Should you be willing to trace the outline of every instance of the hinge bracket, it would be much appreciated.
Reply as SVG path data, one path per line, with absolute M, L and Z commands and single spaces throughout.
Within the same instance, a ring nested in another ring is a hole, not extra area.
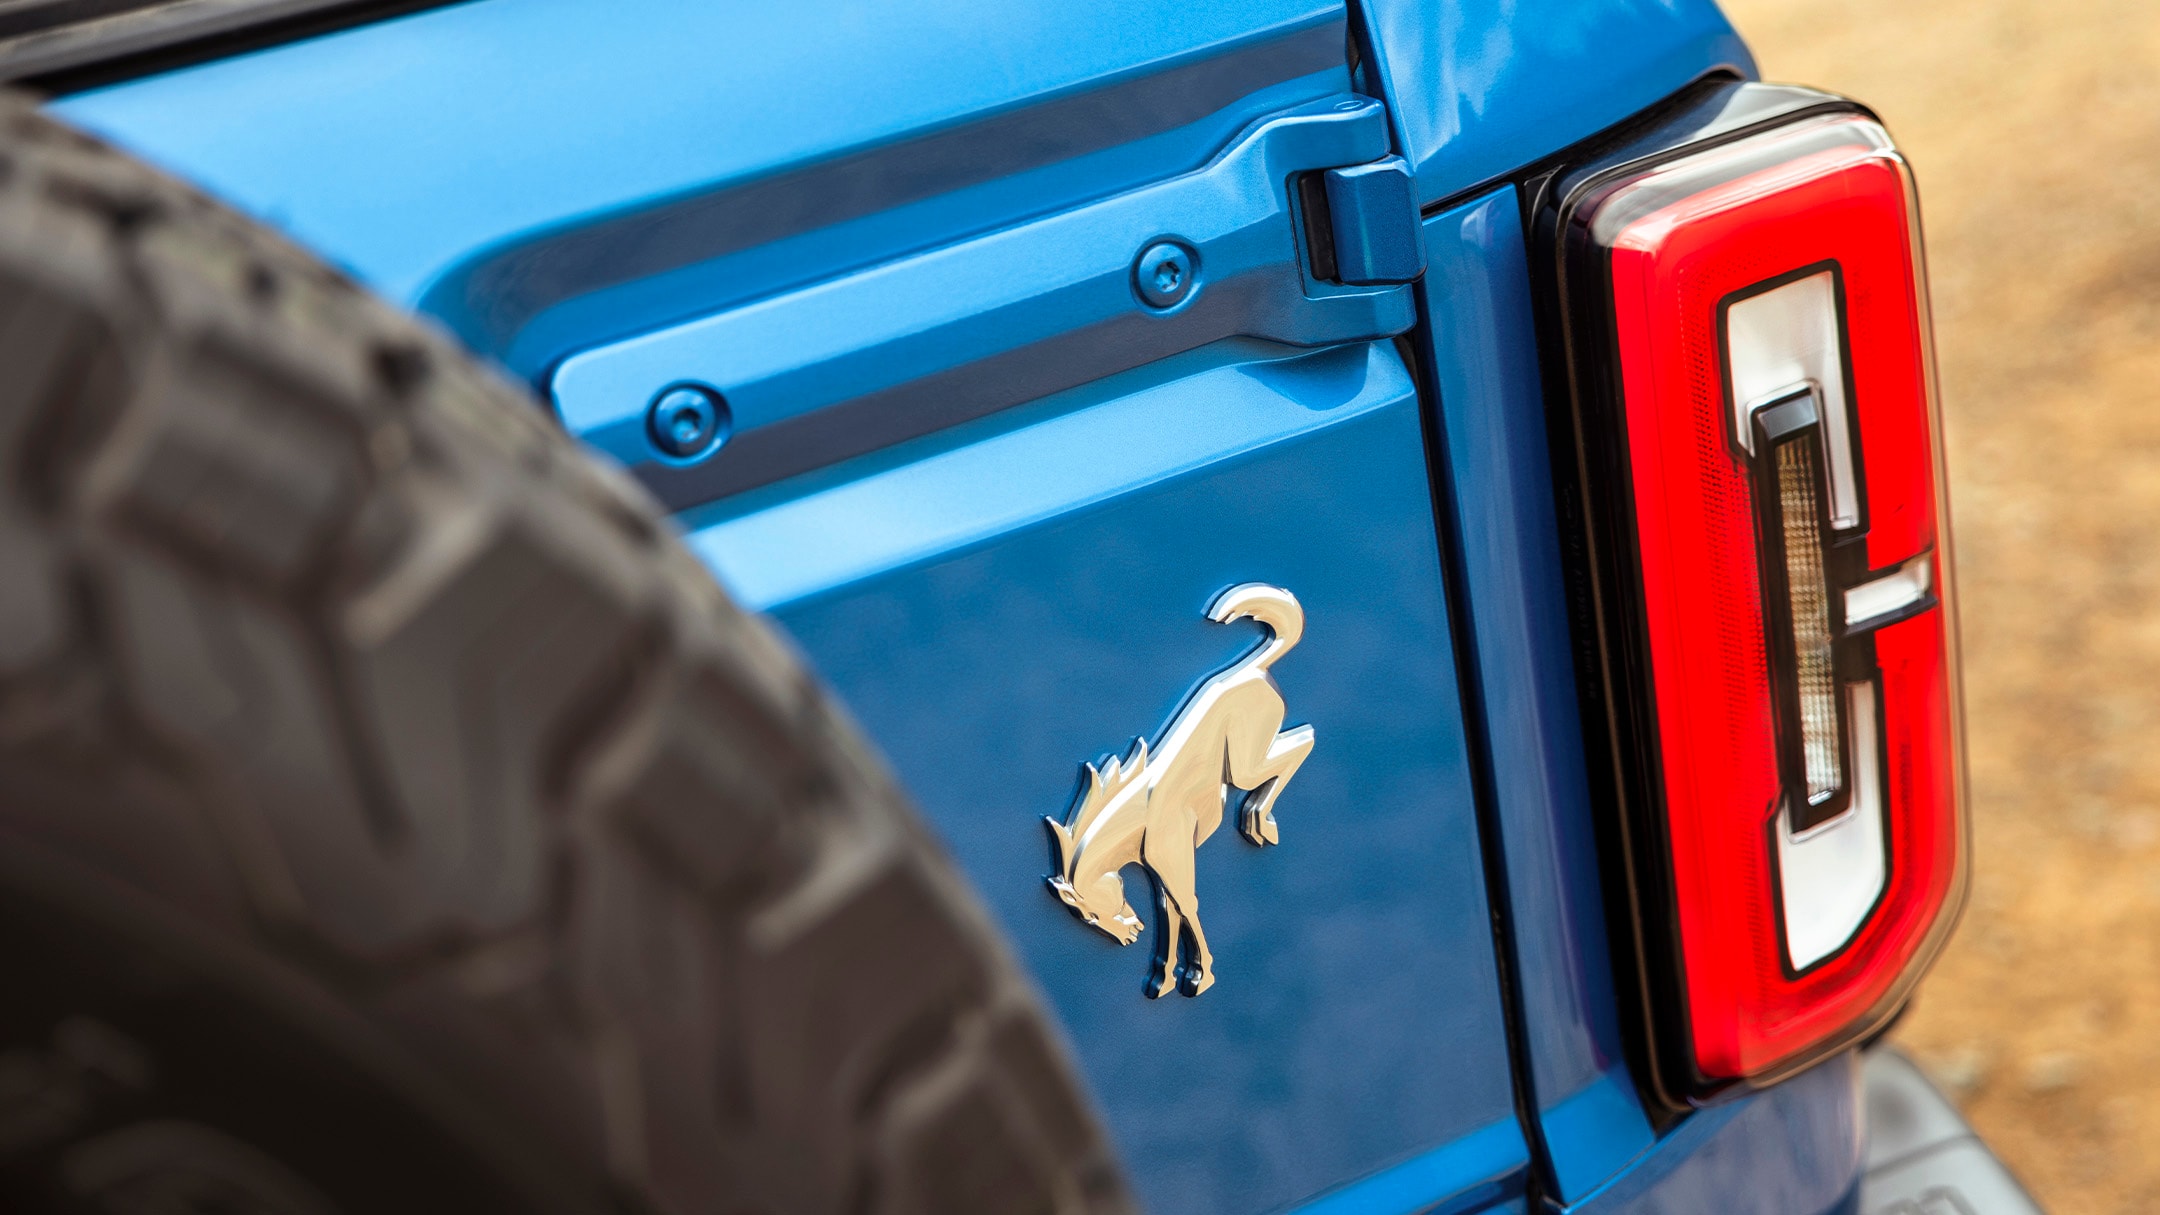
M 1415 179 L 1402 157 L 1390 156 L 1374 162 L 1307 173 L 1299 179 L 1299 200 L 1304 217 L 1311 272 L 1314 279 L 1356 286 L 1390 285 L 1412 282 L 1424 273 L 1425 259 Z

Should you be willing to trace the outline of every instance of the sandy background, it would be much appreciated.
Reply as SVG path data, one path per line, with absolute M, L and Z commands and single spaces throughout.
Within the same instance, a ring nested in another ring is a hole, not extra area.
M 1976 854 L 1975 894 L 1959 932 L 1898 1034 L 2050 1210 L 2065 1215 L 2160 1208 L 2160 476 L 2160 0 L 1728 0 L 1727 10 L 1755 50 L 1767 79 L 1812 83 L 1863 98 L 1880 112 L 1917 169 L 1932 265 L 1962 608 Z

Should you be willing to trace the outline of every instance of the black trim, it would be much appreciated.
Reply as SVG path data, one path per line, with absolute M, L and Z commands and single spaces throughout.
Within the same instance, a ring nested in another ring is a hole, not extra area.
M 1295 180 L 1295 199 L 1308 258 L 1308 270 L 1315 280 L 1332 281 L 1337 280 L 1338 269 L 1333 233 L 1332 210 L 1328 200 L 1324 171 L 1300 173 Z
M 1781 788 L 1800 791 L 1808 787 L 1797 628 L 1792 607 L 1792 592 L 1778 460 L 1783 451 L 1796 443 L 1810 449 L 1818 471 L 1817 486 L 1827 489 L 1828 435 L 1811 408 L 1805 425 L 1783 436 L 1770 431 L 1766 410 L 1756 416 L 1764 446 L 1753 466 L 1756 497 L 1760 610 L 1771 655 L 1771 677 Z M 1850 726 L 1837 677 L 1843 648 L 1867 644 L 1867 638 L 1847 638 L 1828 615 L 1839 603 L 1837 570 L 1843 557 L 1858 556 L 1849 545 L 1841 552 L 1830 545 L 1828 493 L 1818 493 L 1815 512 L 1819 547 L 1817 572 L 1824 592 L 1825 627 L 1831 634 L 1835 731 L 1840 772 L 1849 775 L 1854 770 L 1847 743 Z M 1841 814 L 1851 803 L 1849 779 L 1824 800 L 1794 808 L 1795 828 L 1805 831 Z

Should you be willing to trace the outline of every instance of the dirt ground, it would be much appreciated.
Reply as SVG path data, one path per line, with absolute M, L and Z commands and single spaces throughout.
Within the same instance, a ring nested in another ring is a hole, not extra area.
M 2160 1205 L 2160 666 L 2160 3 L 2138 0 L 1731 0 L 1725 6 L 1758 55 L 1766 78 L 1811 83 L 1855 95 L 1877 108 L 1917 168 L 1931 257 L 1962 608 L 1976 862 L 1974 894 L 1957 937 L 1898 1033 L 2052 1212 L 2142 1212 Z

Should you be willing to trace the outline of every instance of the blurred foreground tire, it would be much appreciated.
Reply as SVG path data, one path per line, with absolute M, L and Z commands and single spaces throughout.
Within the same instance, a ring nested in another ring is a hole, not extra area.
M 0 1209 L 25 1212 L 226 1213 L 589 1211 L 1075 1215 L 1127 1207 L 1100 1133 L 1052 1031 L 982 912 L 861 741 L 766 626 L 728 602 L 633 487 L 580 455 L 522 396 L 440 338 L 265 231 L 175 182 L 40 117 L 20 100 L 0 104 Z

